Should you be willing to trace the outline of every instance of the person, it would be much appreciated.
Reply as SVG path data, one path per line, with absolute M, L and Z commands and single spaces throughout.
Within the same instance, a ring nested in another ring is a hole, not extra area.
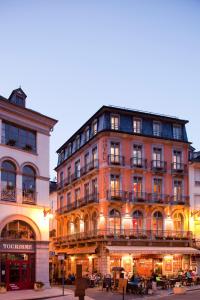
M 152 283 L 152 290 L 155 292 L 157 289 L 157 278 L 158 276 L 156 272 L 152 271 L 151 279 Z

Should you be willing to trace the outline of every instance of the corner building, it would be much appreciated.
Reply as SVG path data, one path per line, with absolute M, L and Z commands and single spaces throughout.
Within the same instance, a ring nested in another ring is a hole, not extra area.
M 33 287 L 35 281 L 43 281 L 48 288 L 49 284 L 49 264 L 48 259 L 49 253 L 48 249 L 49 241 L 49 220 L 44 218 L 44 210 L 49 209 L 49 144 L 50 132 L 57 121 L 41 114 L 30 109 L 26 108 L 26 96 L 22 89 L 20 88 L 13 91 L 8 99 L 4 97 L 0 96 L 0 156 L 1 175 L 0 196 L 0 233 L 1 237 L 0 242 L 0 281 L 6 283 L 7 289 L 11 290 L 28 289 Z
M 192 235 L 189 228 L 188 154 L 189 144 L 187 138 L 185 126 L 187 121 L 173 117 L 108 106 L 102 106 L 58 151 L 58 164 L 56 168 L 58 181 L 58 206 L 57 213 L 58 229 L 55 244 L 57 253 L 66 253 L 65 267 L 66 273 L 76 271 L 76 264 L 82 264 L 84 273 L 101 272 L 102 274 L 111 273 L 113 266 L 122 266 L 128 274 L 136 271 L 141 275 L 149 276 L 154 269 L 166 275 L 175 274 L 181 269 L 185 270 L 190 266 L 193 255 L 197 255 L 198 251 L 192 247 Z M 58 261 L 58 273 L 60 268 Z

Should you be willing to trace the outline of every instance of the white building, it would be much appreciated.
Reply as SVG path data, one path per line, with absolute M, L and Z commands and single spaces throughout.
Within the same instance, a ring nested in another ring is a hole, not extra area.
M 30 109 L 26 108 L 26 95 L 20 88 L 13 91 L 8 99 L 0 96 L 0 159 L 1 171 L 0 202 L 1 206 L 0 213 L 0 232 L 1 236 L 0 245 L 0 258 L 1 264 L 0 281 L 5 282 L 9 290 L 32 288 L 35 281 L 43 281 L 47 287 L 49 284 L 49 265 L 48 261 L 49 229 L 49 221 L 45 213 L 49 208 L 49 145 L 50 133 L 57 121 Z

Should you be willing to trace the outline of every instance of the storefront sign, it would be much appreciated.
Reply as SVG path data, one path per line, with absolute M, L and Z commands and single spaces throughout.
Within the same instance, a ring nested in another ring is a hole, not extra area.
M 11 242 L 1 241 L 0 244 L 0 251 L 3 252 L 34 252 L 35 250 L 35 244 L 31 243 L 23 243 Z

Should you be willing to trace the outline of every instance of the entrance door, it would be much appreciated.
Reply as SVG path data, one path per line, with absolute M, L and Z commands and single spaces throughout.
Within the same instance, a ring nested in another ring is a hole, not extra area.
M 7 260 L 6 263 L 6 275 L 7 273 L 6 280 L 7 290 L 12 290 L 27 289 L 31 287 L 30 270 L 29 263 L 31 262 L 27 261 L 9 260 Z

